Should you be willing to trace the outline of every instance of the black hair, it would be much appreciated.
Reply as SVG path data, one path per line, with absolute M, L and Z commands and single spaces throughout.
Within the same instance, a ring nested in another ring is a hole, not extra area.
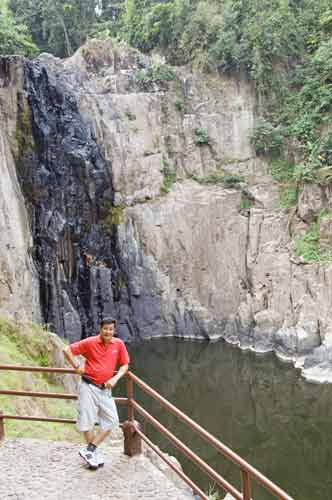
M 100 323 L 100 327 L 102 328 L 105 324 L 114 324 L 115 328 L 116 326 L 116 319 L 110 317 L 106 317 L 102 319 Z

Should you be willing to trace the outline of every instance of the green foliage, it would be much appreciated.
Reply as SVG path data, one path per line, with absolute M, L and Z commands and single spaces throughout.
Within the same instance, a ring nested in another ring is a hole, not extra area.
M 242 177 L 234 174 L 230 175 L 225 173 L 222 169 L 215 170 L 215 172 L 203 177 L 194 176 L 193 179 L 197 182 L 201 184 L 222 184 L 225 188 L 232 189 L 237 189 L 241 187 L 241 184 L 245 181 Z
M 27 26 L 22 22 L 18 22 L 4 0 L 1 0 L 0 5 L 0 55 L 15 54 L 20 54 L 30 56 L 37 54 L 38 50 L 36 46 L 33 42 Z
M 219 492 L 217 491 L 216 486 L 214 483 L 213 485 L 209 485 L 208 494 L 207 492 L 208 498 L 208 500 L 221 500 L 221 497 Z
M 288 209 L 297 204 L 298 191 L 297 186 L 293 184 L 291 184 L 286 186 L 281 190 L 280 199 L 280 206 L 285 209 Z
M 184 104 L 182 100 L 178 99 L 175 102 L 175 106 L 178 111 L 181 112 L 182 112 L 184 108 Z
M 195 144 L 200 146 L 209 144 L 209 138 L 207 130 L 206 130 L 202 128 L 197 128 L 194 130 L 195 136 L 194 141 L 195 139 Z
M 320 234 L 320 226 L 322 219 L 332 219 L 332 211 L 321 210 L 317 217 L 317 221 L 311 224 L 309 228 L 304 235 L 298 237 L 295 241 L 295 252 L 297 256 L 301 257 L 304 261 L 308 263 L 321 262 L 332 262 L 332 249 L 327 249 L 320 244 L 319 236 Z
M 241 193 L 240 208 L 240 210 L 246 211 L 250 209 L 254 204 L 252 199 L 248 197 L 245 193 Z
M 160 189 L 161 193 L 161 194 L 165 194 L 169 193 L 174 182 L 176 182 L 177 177 L 177 173 L 175 169 L 171 168 L 168 163 L 164 158 L 163 160 L 163 166 L 162 171 L 164 175 L 163 184 Z
M 233 175 L 225 175 L 223 181 L 225 188 L 235 188 L 235 189 L 239 188 L 241 183 L 243 182 L 243 178 L 241 176 Z
M 20 162 L 22 162 L 25 151 L 30 153 L 35 150 L 35 145 L 32 128 L 31 122 L 30 109 L 27 99 L 23 99 L 22 103 L 18 110 L 16 125 L 16 130 L 15 135 L 17 147 L 17 157 L 16 159 Z M 18 165 L 18 167 L 27 167 L 24 165 Z
M 172 81 L 176 79 L 176 73 L 168 65 L 159 63 L 160 64 L 153 64 L 145 69 L 139 70 L 136 76 L 137 81 L 143 85 L 147 85 L 153 83 L 160 84 L 166 82 Z
M 276 156 L 280 154 L 282 143 L 282 137 L 278 130 L 270 123 L 264 119 L 260 119 L 253 130 L 251 137 L 251 142 L 254 147 L 257 154 L 260 155 L 269 155 Z
M 296 167 L 293 163 L 283 159 L 279 158 L 271 159 L 269 170 L 274 179 L 282 184 L 280 194 L 280 206 L 285 209 L 288 209 L 296 204 L 298 195 L 298 180 L 295 175 Z
M 120 31 L 120 37 L 127 41 L 127 42 L 143 51 L 149 51 L 157 47 L 169 51 L 170 46 L 177 45 L 174 41 L 177 36 L 183 29 L 183 23 L 186 19 L 188 4 L 185 0 L 178 0 L 162 2 L 150 0 L 127 0 L 122 18 L 122 27 Z
M 286 160 L 278 158 L 279 159 L 273 159 L 270 164 L 270 168 L 269 170 L 272 176 L 279 182 L 289 182 L 294 179 L 294 175 L 295 165 L 292 163 Z
M 317 248 L 318 242 L 318 227 L 317 223 L 313 223 L 310 227 L 308 231 L 302 236 L 297 238 L 295 242 L 295 251 L 296 255 L 303 258 L 307 263 L 314 262 L 319 262 L 320 258 L 319 253 Z
M 98 19 L 96 12 L 97 1 L 85 0 L 67 0 L 64 2 L 61 0 L 10 0 L 10 5 L 17 19 L 21 22 L 26 22 L 32 35 L 33 40 L 40 50 L 50 52 L 60 57 L 69 56 L 80 46 L 85 42 L 89 33 L 93 28 Z
M 193 179 L 197 182 L 201 184 L 224 184 L 225 174 L 223 170 L 217 170 L 217 171 L 206 176 L 193 176 Z
M 124 218 L 124 213 L 125 205 L 121 204 L 122 205 L 115 206 L 111 206 L 108 211 L 108 212 L 101 222 L 102 226 L 103 226 L 107 229 L 112 228 L 112 226 L 117 226 L 121 224 L 123 222 Z
M 128 119 L 130 121 L 135 121 L 136 119 L 136 115 L 129 110 L 126 110 L 124 114 L 125 114 L 125 115 Z
M 47 352 L 43 352 L 42 354 L 41 352 L 37 359 L 37 364 L 40 366 L 45 367 L 50 366 L 50 361 L 49 356 Z

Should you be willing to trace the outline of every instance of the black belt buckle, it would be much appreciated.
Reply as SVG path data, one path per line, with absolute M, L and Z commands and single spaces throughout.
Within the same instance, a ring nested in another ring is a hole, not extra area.
M 106 388 L 105 384 L 97 384 L 87 377 L 83 375 L 82 376 L 82 380 L 87 383 L 87 384 L 92 385 L 100 389 L 101 390 L 105 390 Z

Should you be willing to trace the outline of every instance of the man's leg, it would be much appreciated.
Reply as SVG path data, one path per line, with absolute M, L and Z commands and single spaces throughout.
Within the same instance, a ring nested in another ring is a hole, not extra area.
M 96 469 L 98 468 L 98 461 L 95 452 L 96 446 L 92 444 L 92 442 L 95 436 L 93 431 L 95 423 L 97 420 L 97 401 L 93 390 L 90 385 L 83 382 L 81 383 L 78 405 L 78 415 L 77 428 L 83 433 L 87 446 L 79 451 L 79 454 L 91 468 Z
M 111 431 L 119 427 L 119 420 L 116 406 L 111 394 L 111 391 L 105 391 L 100 393 L 99 408 L 99 415 L 100 429 L 95 436 L 92 442 L 93 445 L 97 447 L 100 444 L 110 435 Z M 98 462 L 98 465 L 101 466 L 104 464 L 104 460 L 99 450 L 96 450 Z
M 83 433 L 84 435 L 85 440 L 87 444 L 92 443 L 94 443 L 95 436 L 94 432 L 90 430 Z
M 111 430 L 107 430 L 107 431 L 100 430 L 92 439 L 91 441 L 88 441 L 86 442 L 90 442 L 97 447 L 98 445 L 102 443 L 107 436 L 111 433 Z

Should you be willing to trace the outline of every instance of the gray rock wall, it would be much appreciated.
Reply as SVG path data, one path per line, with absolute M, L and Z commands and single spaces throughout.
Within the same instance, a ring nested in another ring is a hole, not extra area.
M 39 207 L 38 218 L 46 242 L 57 241 L 46 275 L 48 308 L 64 336 L 76 338 L 95 327 L 102 314 L 115 314 L 120 321 L 120 334 L 127 338 L 175 335 L 196 338 L 223 338 L 244 348 L 264 352 L 271 350 L 302 367 L 307 378 L 330 379 L 331 309 L 332 266 L 328 264 L 306 264 L 294 255 L 293 231 L 301 232 L 311 220 L 314 212 L 329 205 L 329 188 L 304 187 L 296 210 L 291 213 L 280 208 L 280 187 L 269 174 L 267 164 L 255 155 L 250 143 L 250 135 L 255 122 L 255 96 L 250 84 L 239 75 L 237 79 L 193 73 L 189 68 L 177 68 L 172 80 L 142 78 L 142 72 L 158 67 L 160 60 L 149 58 L 125 47 L 113 47 L 111 43 L 93 41 L 64 62 L 45 55 L 30 66 L 48 82 L 45 109 L 62 109 L 61 128 L 55 118 L 42 112 L 37 120 L 40 131 L 35 136 L 55 136 L 46 130 L 58 130 L 56 151 L 46 138 L 34 164 L 37 171 L 47 164 L 59 185 L 48 185 L 48 207 L 52 206 L 53 224 L 47 224 L 47 210 Z M 328 220 L 321 227 L 321 240 L 330 243 L 330 225 Z M 99 180 L 94 179 L 93 158 L 84 154 L 91 149 L 98 160 Z M 30 99 L 30 105 L 37 109 L 44 98 Z M 80 207 L 72 202 L 74 194 L 83 200 Z M 63 194 L 54 206 L 58 191 L 50 193 L 56 186 Z M 91 145 L 83 149 L 84 136 Z M 36 183 L 39 193 L 44 183 Z
M 331 323 L 331 264 L 306 265 L 294 256 L 289 213 L 280 208 L 280 187 L 269 174 L 267 165 L 253 153 L 249 138 L 255 121 L 255 98 L 251 87 L 242 77 L 237 80 L 196 74 L 185 68 L 178 68 L 176 81 L 140 88 L 136 77 L 140 67 L 156 63 L 134 52 L 123 50 L 122 55 L 113 58 L 113 63 L 97 75 L 87 70 L 86 61 L 81 52 L 74 57 L 75 64 L 79 64 L 85 79 L 85 90 L 80 95 L 79 105 L 83 115 L 104 147 L 106 156 L 111 160 L 116 204 L 123 207 L 122 217 L 117 229 L 117 237 L 120 260 L 125 273 L 135 317 L 139 318 L 138 328 L 142 336 L 171 335 L 198 337 L 224 337 L 229 341 L 260 352 L 274 350 L 285 359 L 291 359 L 299 366 L 311 366 L 323 358 L 328 363 Z M 298 208 L 297 223 L 328 204 L 329 195 L 314 187 L 304 187 Z M 227 189 L 221 184 L 199 184 L 192 178 L 206 179 L 222 170 L 225 175 L 242 176 L 244 182 L 241 186 L 252 207 L 243 210 L 241 190 Z M 176 181 L 165 196 L 161 194 L 164 166 L 176 172 Z M 196 128 L 205 129 L 209 138 L 208 144 L 199 146 L 195 141 Z M 324 237 L 328 241 L 329 228 L 325 227 Z
M 31 254 L 33 242 L 28 219 L 28 215 L 23 196 L 18 182 L 14 158 L 18 151 L 17 122 L 18 111 L 23 102 L 23 66 L 21 58 L 13 58 L 0 61 L 0 314 L 39 321 L 40 317 L 39 304 L 39 289 L 38 278 Z

